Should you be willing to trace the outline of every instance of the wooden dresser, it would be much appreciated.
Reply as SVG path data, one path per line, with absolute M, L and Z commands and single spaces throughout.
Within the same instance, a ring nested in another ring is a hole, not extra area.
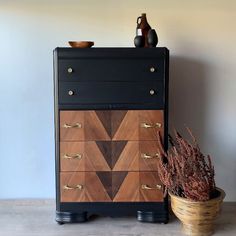
M 167 149 L 168 115 L 168 71 L 169 53 L 166 48 L 94 48 L 88 49 L 66 48 L 55 48 L 54 53 L 55 137 L 56 157 L 56 219 L 57 223 L 76 222 L 83 222 L 92 214 L 115 216 L 137 215 L 138 220 L 149 222 L 161 222 L 166 223 L 168 219 L 168 206 L 167 199 L 163 198 L 163 192 L 157 171 L 157 163 L 159 156 L 159 149 L 157 141 L 157 132 L 161 132 L 164 145 Z

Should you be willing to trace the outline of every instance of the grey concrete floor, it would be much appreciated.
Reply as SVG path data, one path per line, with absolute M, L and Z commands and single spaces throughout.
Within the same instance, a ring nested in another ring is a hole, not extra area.
M 161 224 L 154 224 L 137 222 L 135 217 L 109 218 L 111 217 L 94 217 L 88 222 L 80 224 L 70 224 L 58 225 L 54 220 L 55 205 L 53 200 L 0 200 L 0 236 L 76 236 L 74 235 L 83 236 L 109 236 L 155 236 L 159 235 L 162 236 L 177 236 L 182 235 L 181 230 L 181 226 L 178 220 L 172 215 L 169 223 L 165 225 Z M 236 236 L 236 203 L 224 203 L 221 214 L 216 223 L 216 231 L 214 235 L 219 235 Z

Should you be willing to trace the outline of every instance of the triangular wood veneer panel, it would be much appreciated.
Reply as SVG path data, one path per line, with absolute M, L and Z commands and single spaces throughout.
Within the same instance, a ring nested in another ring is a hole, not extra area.
M 113 171 L 139 171 L 139 142 L 135 141 L 128 141 L 122 151 L 119 155 L 118 159 L 115 164 L 114 162 L 113 168 Z
M 90 141 L 105 140 L 109 140 L 111 139 L 109 133 L 108 135 L 107 130 L 104 126 L 102 122 L 97 115 L 98 114 L 94 111 L 85 111 L 85 123 L 84 128 L 85 136 L 85 140 Z
M 113 198 L 112 189 L 112 172 L 96 172 L 97 175 L 102 183 L 108 194 L 111 200 Z
M 114 199 L 116 195 L 120 188 L 120 187 L 128 173 L 127 171 L 120 171 L 118 172 L 113 172 L 112 175 L 112 187 L 113 199 Z
M 135 202 L 139 201 L 139 173 L 137 172 L 128 172 L 128 173 L 122 183 L 118 190 L 115 196 L 113 196 L 113 201 L 116 202 Z M 119 173 L 118 171 L 116 175 L 115 173 L 117 172 L 112 173 L 114 174 L 112 180 L 112 184 L 114 183 L 113 187 L 114 186 L 115 186 L 116 177 L 120 178 L 119 177 Z M 115 192 L 114 189 L 113 191 Z
M 119 127 L 122 122 L 128 111 L 124 110 L 121 110 L 117 111 L 111 111 L 111 120 L 112 134 L 112 138 L 113 138 Z
M 107 187 L 107 183 L 106 184 L 105 183 L 106 187 L 104 186 L 102 182 L 98 176 L 96 172 L 86 172 L 85 175 L 85 182 L 86 186 L 85 187 L 86 201 L 91 202 L 111 202 L 112 200 L 109 195 L 108 192 L 111 190 L 105 188 Z M 106 177 L 102 178 L 104 180 L 105 178 Z M 109 181 L 108 182 L 109 184 Z
M 88 171 L 110 171 L 111 169 L 109 162 L 107 159 L 107 155 L 104 155 L 104 154 L 99 147 L 98 148 L 97 142 L 91 141 L 87 141 L 89 142 L 85 142 L 85 160 L 86 158 L 85 166 L 85 170 Z M 108 144 L 111 142 L 101 141 L 102 144 Z M 111 148 L 108 148 L 108 152 L 110 149 Z M 99 142 L 100 144 L 100 141 Z
M 102 154 L 108 165 L 109 165 L 109 166 L 111 170 L 113 166 L 112 163 L 112 150 L 111 145 L 113 144 L 109 141 L 96 141 L 96 144 L 98 148 Z
M 112 168 L 114 168 L 115 164 L 116 166 L 117 161 L 119 158 L 125 147 L 126 147 L 127 141 L 113 141 L 111 146 L 112 152 Z
M 106 131 L 110 138 L 112 134 L 111 127 L 111 111 L 102 111 L 98 110 L 94 112 L 96 113 L 96 114 L 99 119 L 103 125 L 103 127 L 104 127 Z
M 122 121 L 120 118 L 119 122 L 114 122 L 114 114 L 113 112 L 112 119 L 112 130 L 113 128 L 115 123 L 115 130 L 113 133 L 112 140 L 138 140 L 139 138 L 139 131 L 138 126 L 139 122 L 138 115 L 138 111 L 129 110 L 123 118 Z

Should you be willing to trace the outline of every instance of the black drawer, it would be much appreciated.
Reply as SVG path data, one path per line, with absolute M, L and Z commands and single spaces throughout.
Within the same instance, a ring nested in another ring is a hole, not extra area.
M 58 63 L 59 63 L 58 76 L 59 74 L 59 81 L 69 82 L 78 81 L 82 82 L 93 81 L 99 82 L 110 81 L 147 81 L 164 80 L 164 60 L 160 58 L 135 58 L 137 59 L 129 58 L 79 58 L 74 60 L 66 59 L 60 59 Z
M 63 82 L 59 83 L 59 104 L 156 104 L 157 106 L 164 107 L 164 85 L 162 80 L 159 81 L 151 82 L 102 82 L 104 83 L 96 82 L 69 82 Z

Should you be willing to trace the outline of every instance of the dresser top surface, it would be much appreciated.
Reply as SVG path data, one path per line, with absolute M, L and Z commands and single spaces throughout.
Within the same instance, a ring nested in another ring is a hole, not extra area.
M 169 53 L 169 50 L 165 47 L 149 48 L 145 48 L 123 47 L 104 47 L 82 48 L 78 48 L 62 47 L 58 47 L 54 49 L 54 53 L 58 58 L 62 58 L 91 57 L 111 57 L 120 58 L 118 57 L 124 58 L 124 57 L 128 58 L 143 57 L 141 58 L 163 57 L 167 57 Z

